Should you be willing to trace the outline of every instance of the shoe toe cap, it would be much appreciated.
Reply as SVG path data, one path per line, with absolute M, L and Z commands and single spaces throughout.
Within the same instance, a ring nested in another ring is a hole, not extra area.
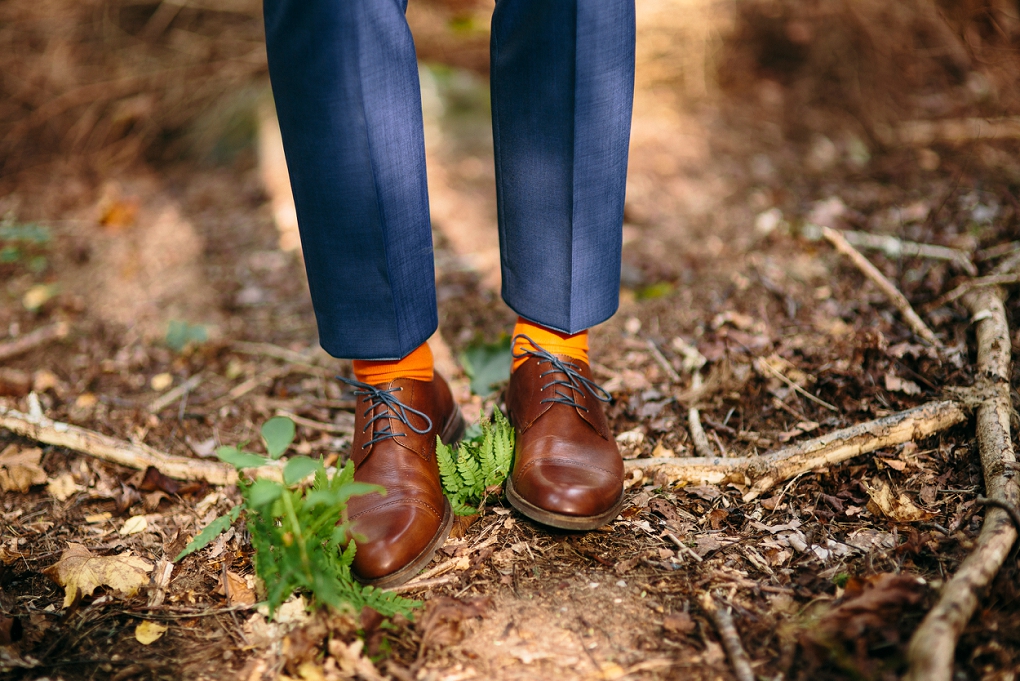
M 358 578 L 364 580 L 375 580 L 392 574 L 408 565 L 425 550 L 441 527 L 441 516 L 437 516 L 436 511 L 424 505 L 405 500 L 400 502 L 382 505 L 352 520 L 352 530 L 357 546 L 352 568 Z
M 546 459 L 534 463 L 521 473 L 514 483 L 515 490 L 525 499 L 536 506 L 552 513 L 581 517 L 596 516 L 609 510 L 618 502 L 623 489 L 619 476 L 613 472 L 575 461 L 555 459 Z

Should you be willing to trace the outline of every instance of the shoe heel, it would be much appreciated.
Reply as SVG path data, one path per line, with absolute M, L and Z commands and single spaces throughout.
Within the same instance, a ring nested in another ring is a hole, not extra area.
M 460 408 L 455 404 L 453 413 L 445 426 L 440 436 L 442 442 L 447 445 L 453 444 L 461 440 L 466 430 L 466 422 L 463 417 Z

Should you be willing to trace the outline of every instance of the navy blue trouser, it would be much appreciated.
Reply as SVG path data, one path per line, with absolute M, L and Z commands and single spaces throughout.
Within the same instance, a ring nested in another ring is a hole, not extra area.
M 264 0 L 269 68 L 295 200 L 309 284 L 323 348 L 336 357 L 356 359 L 398 359 L 424 342 L 438 327 L 419 82 L 414 46 L 405 17 L 407 0 Z M 491 95 L 504 301 L 521 317 L 563 332 L 576 333 L 608 319 L 618 307 L 622 223 L 633 89 L 634 49 L 634 0 L 496 0 L 491 33 Z

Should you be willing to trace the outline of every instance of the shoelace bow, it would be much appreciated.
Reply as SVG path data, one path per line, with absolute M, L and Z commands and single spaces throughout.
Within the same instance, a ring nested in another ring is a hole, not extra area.
M 338 376 L 338 380 L 355 388 L 354 396 L 368 396 L 369 407 L 362 415 L 367 416 L 380 405 L 384 407 L 374 416 L 368 420 L 362 431 L 366 432 L 375 422 L 381 419 L 386 419 L 385 427 L 377 430 L 374 438 L 363 444 L 361 449 L 366 449 L 370 446 L 384 440 L 401 436 L 406 436 L 406 433 L 394 432 L 391 426 L 391 420 L 397 420 L 418 434 L 423 435 L 429 432 L 433 427 L 433 423 L 430 417 L 424 413 L 400 402 L 394 394 L 402 390 L 401 387 L 386 389 L 382 389 L 359 381 Z M 412 415 L 420 418 L 427 425 L 422 429 L 416 428 L 411 422 Z
M 579 373 L 580 365 L 559 358 L 545 350 L 526 335 L 520 334 L 514 337 L 513 342 L 520 338 L 525 340 L 531 345 L 531 349 L 525 348 L 519 353 L 512 353 L 513 358 L 533 357 L 537 358 L 539 364 L 550 364 L 552 368 L 538 375 L 540 379 L 553 374 L 562 374 L 566 380 L 561 379 L 553 380 L 541 387 L 542 391 L 554 386 L 561 386 L 569 390 L 570 394 L 562 393 L 558 387 L 554 392 L 556 397 L 543 399 L 539 403 L 562 403 L 585 411 L 589 409 L 575 400 L 574 393 L 580 394 L 586 392 L 599 401 L 607 403 L 611 401 L 611 395 L 595 382 Z

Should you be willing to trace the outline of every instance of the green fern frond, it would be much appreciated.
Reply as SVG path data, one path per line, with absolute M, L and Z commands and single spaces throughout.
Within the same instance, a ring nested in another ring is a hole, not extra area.
M 444 488 L 447 494 L 455 494 L 461 489 L 461 480 L 457 468 L 452 448 L 442 443 L 438 435 L 437 437 L 436 451 L 438 467 Z
M 469 456 L 458 456 L 457 468 L 463 483 L 463 488 L 469 491 L 477 493 L 484 488 L 484 480 L 481 474 L 481 468 L 477 458 Z

